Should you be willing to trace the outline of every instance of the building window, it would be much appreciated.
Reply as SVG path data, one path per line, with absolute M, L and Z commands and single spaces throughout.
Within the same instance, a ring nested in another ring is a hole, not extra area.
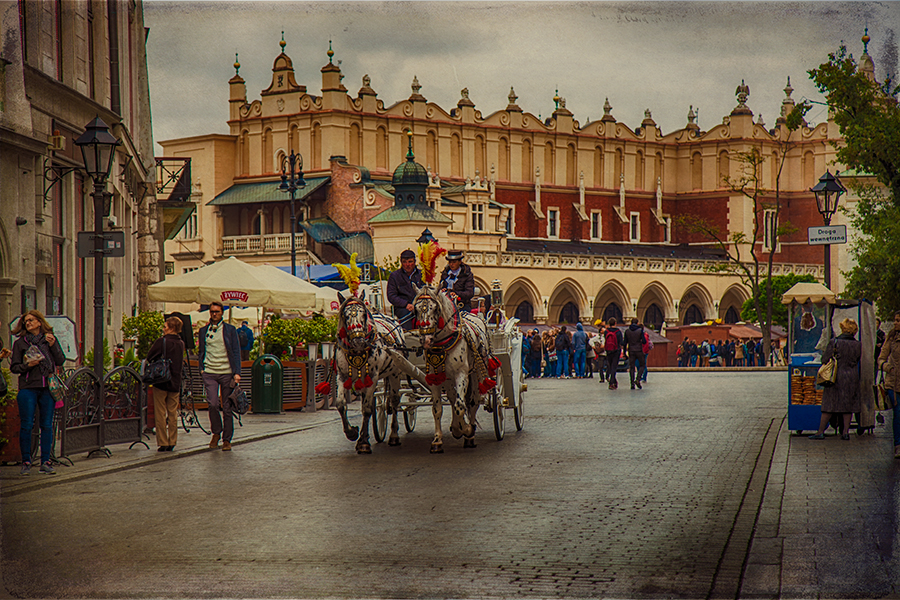
M 508 236 L 515 236 L 515 227 L 514 208 L 510 208 L 508 213 L 507 218 L 505 225 L 505 231 Z
M 630 215 L 630 241 L 635 242 L 640 242 L 640 215 L 636 212 L 632 212 Z
M 165 264 L 165 274 L 168 275 L 174 275 L 175 271 L 175 268 L 174 261 L 166 261 Z
M 182 270 L 182 274 L 186 274 L 196 270 L 200 267 L 183 267 Z
M 198 237 L 198 212 L 195 210 L 186 221 L 180 233 L 180 239 L 187 240 L 196 239 Z
M 597 241 L 602 240 L 602 230 L 601 211 L 591 211 L 591 239 Z
M 664 223 L 663 228 L 663 243 L 671 243 L 671 217 L 665 215 L 663 218 Z
M 558 230 L 558 225 L 559 210 L 555 208 L 552 208 L 547 210 L 547 234 L 548 238 L 558 238 L 559 235 Z
M 479 203 L 477 204 L 473 204 L 471 208 L 471 222 L 473 231 L 484 231 L 484 205 Z
M 765 210 L 763 215 L 764 221 L 764 230 L 763 249 L 768 252 L 774 251 L 777 240 L 776 233 L 777 228 L 776 210 Z

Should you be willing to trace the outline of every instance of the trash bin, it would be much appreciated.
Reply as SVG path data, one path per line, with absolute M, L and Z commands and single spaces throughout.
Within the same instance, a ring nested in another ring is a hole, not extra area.
M 267 354 L 258 357 L 253 363 L 251 373 L 251 408 L 253 413 L 282 413 L 283 387 L 283 368 L 277 356 Z

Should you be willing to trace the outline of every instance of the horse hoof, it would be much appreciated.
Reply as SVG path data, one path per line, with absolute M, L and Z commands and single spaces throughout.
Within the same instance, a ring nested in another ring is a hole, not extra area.
M 451 430 L 451 433 L 455 439 L 459 439 L 464 436 L 462 430 L 457 431 Z
M 474 438 L 467 438 L 465 439 L 464 440 L 464 448 L 475 448 L 478 446 L 476 446 Z
M 371 454 L 372 452 L 371 447 L 369 444 L 365 443 L 366 444 L 358 444 L 356 449 L 358 454 Z
M 430 453 L 432 454 L 436 454 L 443 453 L 443 450 L 442 445 L 439 445 L 433 444 L 430 449 Z
M 400 446 L 401 442 L 399 438 L 390 438 L 388 442 L 389 447 L 390 446 Z
M 344 431 L 346 436 L 349 441 L 356 441 L 359 436 L 359 427 L 353 427 L 348 430 Z

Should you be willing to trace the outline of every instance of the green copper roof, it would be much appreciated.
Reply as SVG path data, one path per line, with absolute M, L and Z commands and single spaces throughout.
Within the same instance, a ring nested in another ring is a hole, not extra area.
M 401 222 L 405 221 L 424 222 L 452 223 L 452 219 L 445 216 L 436 210 L 427 205 L 421 204 L 405 204 L 403 205 L 390 207 L 377 215 L 368 220 L 369 223 L 378 223 Z
M 215 197 L 206 205 L 235 205 L 290 201 L 290 194 L 279 189 L 280 181 L 271 181 L 269 182 L 239 183 L 232 186 Z M 296 190 L 295 200 L 302 200 L 329 181 L 329 177 L 313 178 L 306 179 L 306 185 Z

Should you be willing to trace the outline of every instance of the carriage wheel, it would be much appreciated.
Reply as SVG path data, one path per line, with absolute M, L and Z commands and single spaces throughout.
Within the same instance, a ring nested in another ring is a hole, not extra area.
M 524 394 L 520 392 L 518 399 L 514 408 L 514 419 L 517 431 L 522 431 L 524 424 L 524 417 L 525 419 L 523 404 Z
M 376 391 L 375 398 L 375 406 L 371 421 L 372 421 L 373 434 L 376 442 L 380 443 L 384 442 L 388 425 L 388 417 L 386 407 L 386 396 L 383 391 L 380 393 Z
M 493 410 L 493 418 L 496 438 L 499 442 L 503 439 L 505 431 L 504 429 L 505 425 L 505 410 L 501 401 L 500 395 L 496 389 L 494 389 L 491 395 L 491 399 Z
M 403 412 L 405 429 L 409 434 L 413 431 L 416 425 L 416 421 L 417 417 L 416 415 L 417 407 L 407 407 Z

